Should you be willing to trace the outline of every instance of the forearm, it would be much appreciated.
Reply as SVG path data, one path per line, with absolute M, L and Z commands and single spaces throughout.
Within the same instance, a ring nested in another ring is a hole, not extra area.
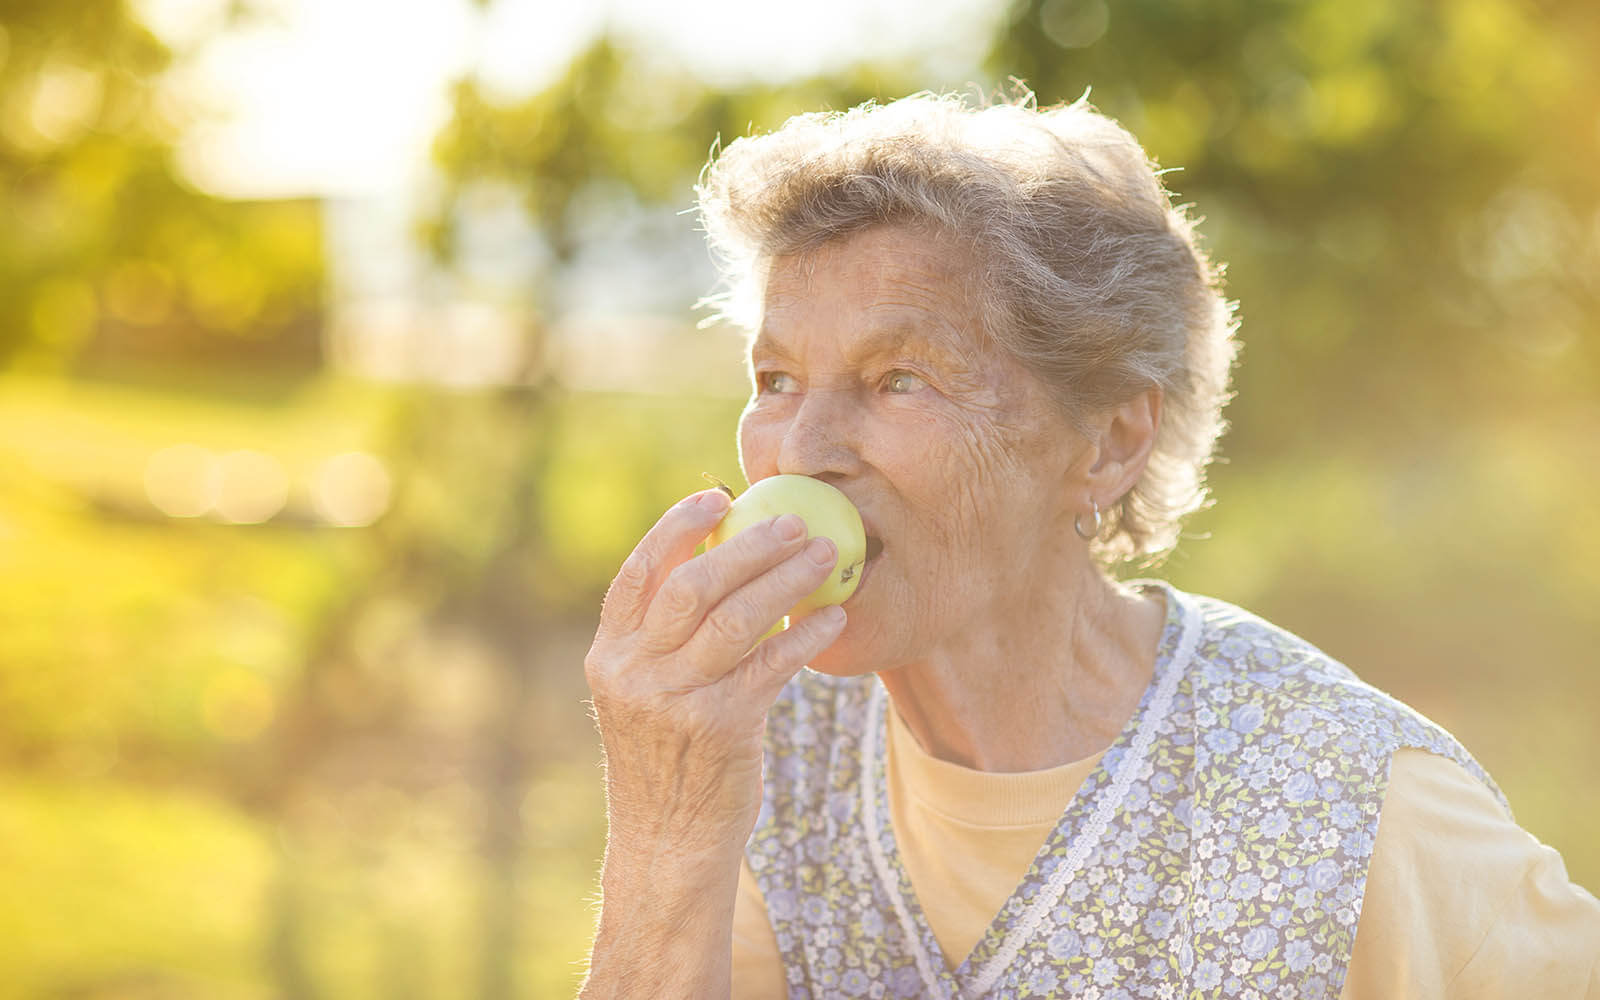
M 798 516 L 763 521 L 699 556 L 692 553 L 727 509 L 727 498 L 708 490 L 671 508 L 636 547 L 609 589 L 597 634 L 584 663 L 605 752 L 608 831 L 600 920 L 582 998 L 725 998 L 729 997 L 733 920 L 742 850 L 762 804 L 763 720 L 786 682 L 839 635 L 846 621 L 843 612 L 810 614 L 778 634 L 762 639 L 771 624 L 824 581 L 837 555 L 825 541 L 830 558 L 819 560 Z
M 580 995 L 581 1000 L 612 1000 L 616 998 L 727 998 L 730 994 L 731 937 L 739 857 L 688 860 L 671 856 L 671 851 L 631 850 L 622 845 L 608 845 L 602 880 L 601 913 L 588 976 Z

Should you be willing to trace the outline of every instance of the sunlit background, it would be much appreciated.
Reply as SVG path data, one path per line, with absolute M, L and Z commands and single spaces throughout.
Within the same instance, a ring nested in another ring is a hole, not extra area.
M 743 387 L 735 335 L 696 325 L 712 273 L 689 214 L 691 184 L 712 145 L 801 112 L 935 88 L 991 95 L 1025 79 L 1044 103 L 1091 95 L 1143 139 L 1228 265 L 1246 342 L 1216 498 L 1162 574 L 1294 628 L 1458 734 L 1500 781 L 1526 827 L 1563 851 L 1576 881 L 1599 887 L 1600 513 L 1600 7 L 1588 0 L 1309 0 L 1226 5 L 1185 0 L 813 0 L 809 3 L 498 0 L 5 0 L 0 28 L 0 998 L 503 998 L 570 996 L 585 952 L 604 826 L 595 737 L 582 702 L 581 660 L 605 584 L 635 538 L 706 470 L 737 478 L 732 431 Z

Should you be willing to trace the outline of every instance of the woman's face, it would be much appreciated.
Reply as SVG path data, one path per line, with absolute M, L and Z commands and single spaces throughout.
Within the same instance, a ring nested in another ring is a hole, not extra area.
M 1039 590 L 1060 580 L 1061 567 L 1088 559 L 1071 526 L 1073 511 L 1086 509 L 1082 464 L 1089 446 L 1052 404 L 1042 384 L 1004 351 L 986 345 L 971 283 L 974 269 L 964 254 L 932 237 L 885 225 L 772 264 L 764 296 L 762 321 L 751 350 L 754 391 L 739 424 L 740 459 L 750 482 L 783 472 L 815 476 L 840 488 L 861 510 L 868 536 L 868 563 L 858 589 L 845 605 L 850 620 L 842 637 L 811 666 L 832 674 L 857 674 L 905 665 L 947 649 L 1027 627 Z

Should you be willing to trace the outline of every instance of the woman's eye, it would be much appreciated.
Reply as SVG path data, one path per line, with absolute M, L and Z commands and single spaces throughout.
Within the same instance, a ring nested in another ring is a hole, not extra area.
M 760 388 L 766 392 L 785 393 L 794 391 L 795 381 L 793 377 L 783 372 L 764 372 L 759 375 Z
M 885 381 L 885 387 L 888 392 L 900 394 L 914 392 L 924 387 L 926 383 L 918 376 L 912 373 L 904 371 L 896 371 L 890 373 Z

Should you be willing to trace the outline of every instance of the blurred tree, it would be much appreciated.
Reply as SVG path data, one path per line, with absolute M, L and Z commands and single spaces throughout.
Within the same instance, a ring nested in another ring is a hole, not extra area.
M 1535 9 L 1511 0 L 1212 4 L 1175 0 L 1023 0 L 1010 7 L 985 63 L 993 79 L 1022 78 L 1044 103 L 1075 99 L 1092 85 L 1095 104 L 1124 121 L 1163 165 L 1183 168 L 1167 180 L 1203 213 L 1210 244 L 1230 267 L 1230 293 L 1242 301 L 1247 346 L 1227 455 L 1252 460 L 1218 468 L 1216 479 L 1239 487 L 1213 520 L 1232 541 L 1173 567 L 1175 577 L 1255 606 L 1359 659 L 1363 672 L 1406 693 L 1475 676 L 1488 692 L 1502 663 L 1459 619 L 1503 616 L 1540 636 L 1538 658 L 1557 664 L 1582 645 L 1571 615 L 1593 589 L 1584 566 L 1600 549 L 1555 530 L 1494 533 L 1514 501 L 1479 492 L 1473 451 L 1525 413 L 1572 428 L 1596 407 L 1600 262 L 1597 106 L 1600 9 L 1579 0 L 1553 0 Z M 527 100 L 496 100 L 470 79 L 456 87 L 454 116 L 435 147 L 447 179 L 441 206 L 424 231 L 444 261 L 459 255 L 461 223 L 478 185 L 515 189 L 549 253 L 540 295 L 548 318 L 561 308 L 557 294 L 597 229 L 660 207 L 685 208 L 712 142 L 777 127 L 788 115 L 897 97 L 929 85 L 909 68 L 867 67 L 826 79 L 712 88 L 652 53 L 604 37 L 578 56 L 562 79 Z M 1559 522 L 1582 516 L 1581 481 L 1545 474 L 1585 439 L 1562 433 L 1523 451 L 1515 495 Z M 586 584 L 548 612 L 587 617 L 619 552 L 563 576 Z M 1443 718 L 1473 745 L 1505 748 L 1482 715 Z M 1559 693 L 1529 699 L 1521 716 L 1567 731 Z M 665 241 L 656 255 L 681 261 L 685 299 L 703 290 L 683 242 Z M 574 467 L 558 462 L 534 496 L 571 491 Z M 1485 760 L 1515 782 L 1536 768 L 1511 754 Z M 572 528 L 546 508 L 547 560 Z M 550 402 L 523 410 L 531 421 L 550 420 Z M 499 643 L 502 664 L 517 670 L 514 645 Z M 1551 673 L 1556 690 L 1582 679 Z M 649 519 L 649 503 L 618 521 Z
M 662 475 L 657 443 L 622 425 L 641 422 L 632 405 L 570 399 L 556 378 L 549 332 L 561 319 L 560 285 L 608 210 L 632 214 L 684 205 L 712 141 L 817 105 L 847 106 L 878 94 L 866 70 L 851 80 L 723 93 L 678 67 L 653 61 L 603 37 L 584 50 L 553 85 L 526 99 L 497 103 L 469 78 L 456 86 L 454 117 L 438 139 L 437 155 L 446 180 L 442 202 L 423 228 L 443 267 L 471 285 L 463 234 L 474 224 L 475 194 L 491 186 L 515 190 L 544 250 L 549 269 L 532 277 L 538 319 L 525 330 L 525 378 L 470 396 L 423 394 L 412 399 L 390 451 L 417 473 L 384 528 L 383 565 L 349 606 L 334 612 L 289 715 L 302 720 L 281 729 L 270 814 L 293 813 L 287 804 L 338 778 L 339 762 L 372 740 L 370 726 L 341 723 L 329 679 L 358 672 L 374 694 L 383 684 L 358 666 L 361 637 L 383 611 L 400 601 L 416 615 L 415 631 L 470 635 L 482 685 L 495 694 L 475 717 L 463 762 L 480 804 L 476 995 L 507 998 L 526 989 L 516 973 L 519 942 L 526 938 L 526 790 L 534 778 L 573 752 L 529 739 L 528 722 L 537 715 L 539 653 L 573 619 L 591 616 L 611 571 L 610 556 L 574 560 L 569 549 L 598 511 L 573 495 L 588 489 L 618 521 L 605 534 L 639 534 L 685 485 Z M 286 870 L 275 918 L 280 985 L 310 989 L 297 933 L 312 907 Z M 387 730 L 399 741 L 425 725 L 431 704 L 399 692 Z M 693 417 L 676 407 L 683 457 L 694 455 L 713 425 L 719 439 L 729 414 Z M 599 465 L 585 438 L 611 454 Z M 596 469 L 603 478 L 586 486 L 584 469 Z
M 1165 0 L 1018 0 L 987 57 L 991 71 L 1025 78 L 1043 103 L 1075 99 L 1091 89 L 1094 104 L 1126 123 L 1164 167 L 1180 168 L 1165 179 L 1208 217 L 1205 230 L 1230 267 L 1232 291 L 1242 300 L 1248 353 L 1236 404 L 1233 451 L 1303 449 L 1308 433 L 1394 452 L 1418 444 L 1407 436 L 1446 429 L 1438 413 L 1470 420 L 1504 400 L 1547 403 L 1552 392 L 1586 398 L 1599 378 L 1600 248 L 1593 226 L 1600 203 L 1600 134 L 1594 126 L 1600 83 L 1600 9 L 1586 0 L 1558 0 L 1532 5 L 1513 0 L 1332 0 L 1220 4 Z M 1265 418 L 1284 413 L 1305 414 L 1303 422 Z
M 237 204 L 190 188 L 173 165 L 172 144 L 187 111 L 158 83 L 173 54 L 133 17 L 123 0 L 90 0 L 69 4 L 15 0 L 0 7 L 0 245 L 0 366 L 20 363 L 39 370 L 84 369 L 114 371 L 174 364 L 213 368 L 231 362 L 303 372 L 319 363 L 323 275 L 320 216 L 314 204 L 300 202 Z
M 593 217 L 607 203 L 647 208 L 684 208 L 691 202 L 693 184 L 715 143 L 779 126 L 789 115 L 826 108 L 844 109 L 867 100 L 890 99 L 915 88 L 913 70 L 899 65 L 862 65 L 840 74 L 775 84 L 749 83 L 723 89 L 711 86 L 688 69 L 614 37 L 602 36 L 577 55 L 561 79 L 526 100 L 496 101 L 474 79 L 460 81 L 454 94 L 454 115 L 436 142 L 436 157 L 447 178 L 443 204 L 426 228 L 431 243 L 445 260 L 455 255 L 454 231 L 464 196 L 478 183 L 509 184 L 522 193 L 524 206 L 559 263 L 572 260 Z
M 13 407 L 7 458 L 73 447 L 70 463 L 100 477 L 109 447 L 36 431 L 68 420 L 118 428 L 136 498 L 146 452 L 169 442 L 183 423 L 234 420 L 211 443 L 247 435 L 245 425 L 288 430 L 309 457 L 337 447 L 372 449 L 396 472 L 396 496 L 383 521 L 333 538 L 310 527 L 117 522 L 26 476 L 0 478 L 0 550 L 11 616 L 0 631 L 1 756 L 47 780 L 84 774 L 129 786 L 122 811 L 98 811 L 107 797 L 99 784 L 48 831 L 84 831 L 145 811 L 150 788 L 183 783 L 244 806 L 265 882 L 265 990 L 283 996 L 566 994 L 583 929 L 573 917 L 599 854 L 592 739 L 576 667 L 605 583 L 629 546 L 702 469 L 728 469 L 735 402 L 568 391 L 551 337 L 573 304 L 573 275 L 597 252 L 638 239 L 672 281 L 679 315 L 707 274 L 691 226 L 676 215 L 717 138 L 777 127 L 791 113 L 888 100 L 932 83 L 907 66 L 862 67 L 826 79 L 711 86 L 644 46 L 604 37 L 582 51 L 556 82 L 527 98 L 498 98 L 473 79 L 438 139 L 441 202 L 422 228 L 444 267 L 457 272 L 437 288 L 471 288 L 474 214 L 501 202 L 482 193 L 513 191 L 541 244 L 524 373 L 490 390 L 382 392 L 382 403 L 358 405 L 351 384 L 325 385 L 322 407 L 227 411 L 217 400 L 129 431 L 167 405 L 156 393 L 61 394 L 54 405 Z M 1028 81 L 1044 102 L 1076 98 L 1091 83 L 1095 102 L 1130 125 L 1207 217 L 1205 229 L 1243 303 L 1247 347 L 1212 542 L 1187 547 L 1169 569 L 1177 580 L 1261 609 L 1345 656 L 1478 746 L 1532 828 L 1586 831 L 1600 810 L 1584 765 L 1593 758 L 1591 655 L 1600 535 L 1592 515 L 1596 379 L 1596 10 L 1575 0 L 1036 1 L 1015 4 L 993 45 L 994 76 Z M 211 378 L 262 331 L 275 346 L 319 288 L 315 205 L 238 205 L 187 188 L 169 158 L 175 128 L 154 82 L 171 57 L 112 0 L 12 0 L 0 9 L 0 365 L 101 372 L 145 358 L 209 359 Z M 58 895 L 45 874 L 19 892 L 0 929 L 26 927 Z M 245 851 L 218 853 L 210 870 L 234 874 L 216 908 L 243 910 Z M 155 964 L 110 929 L 93 945 L 112 962 Z M 332 432 L 357 409 L 381 410 L 387 436 Z M 1600 869 L 1600 853 L 1555 836 L 1581 881 Z M 95 923 L 66 902 L 52 908 L 59 938 Z M 1510 664 L 1556 665 L 1519 673 L 1513 690 L 1490 675 Z M 102 849 L 64 833 L 59 860 Z M 189 828 L 149 825 L 186 853 Z M 102 896 L 146 904 L 114 879 Z
M 1600 589 L 1600 531 L 1593 513 L 1600 386 L 1600 6 L 1586 0 L 1310 0 L 1219 3 L 1190 0 L 1016 0 L 986 57 L 991 73 L 1025 78 L 1044 104 L 1090 96 L 1142 140 L 1182 199 L 1197 205 L 1210 246 L 1228 266 L 1229 293 L 1241 303 L 1244 348 L 1221 463 L 1210 475 L 1220 502 L 1193 522 L 1191 538 L 1164 571 L 1175 582 L 1226 597 L 1298 631 L 1447 725 L 1495 772 L 1529 829 L 1559 846 L 1579 882 L 1594 885 L 1600 854 L 1581 832 L 1599 804 L 1573 761 L 1594 759 L 1594 726 L 1580 706 L 1600 695 L 1593 671 L 1593 602 Z

